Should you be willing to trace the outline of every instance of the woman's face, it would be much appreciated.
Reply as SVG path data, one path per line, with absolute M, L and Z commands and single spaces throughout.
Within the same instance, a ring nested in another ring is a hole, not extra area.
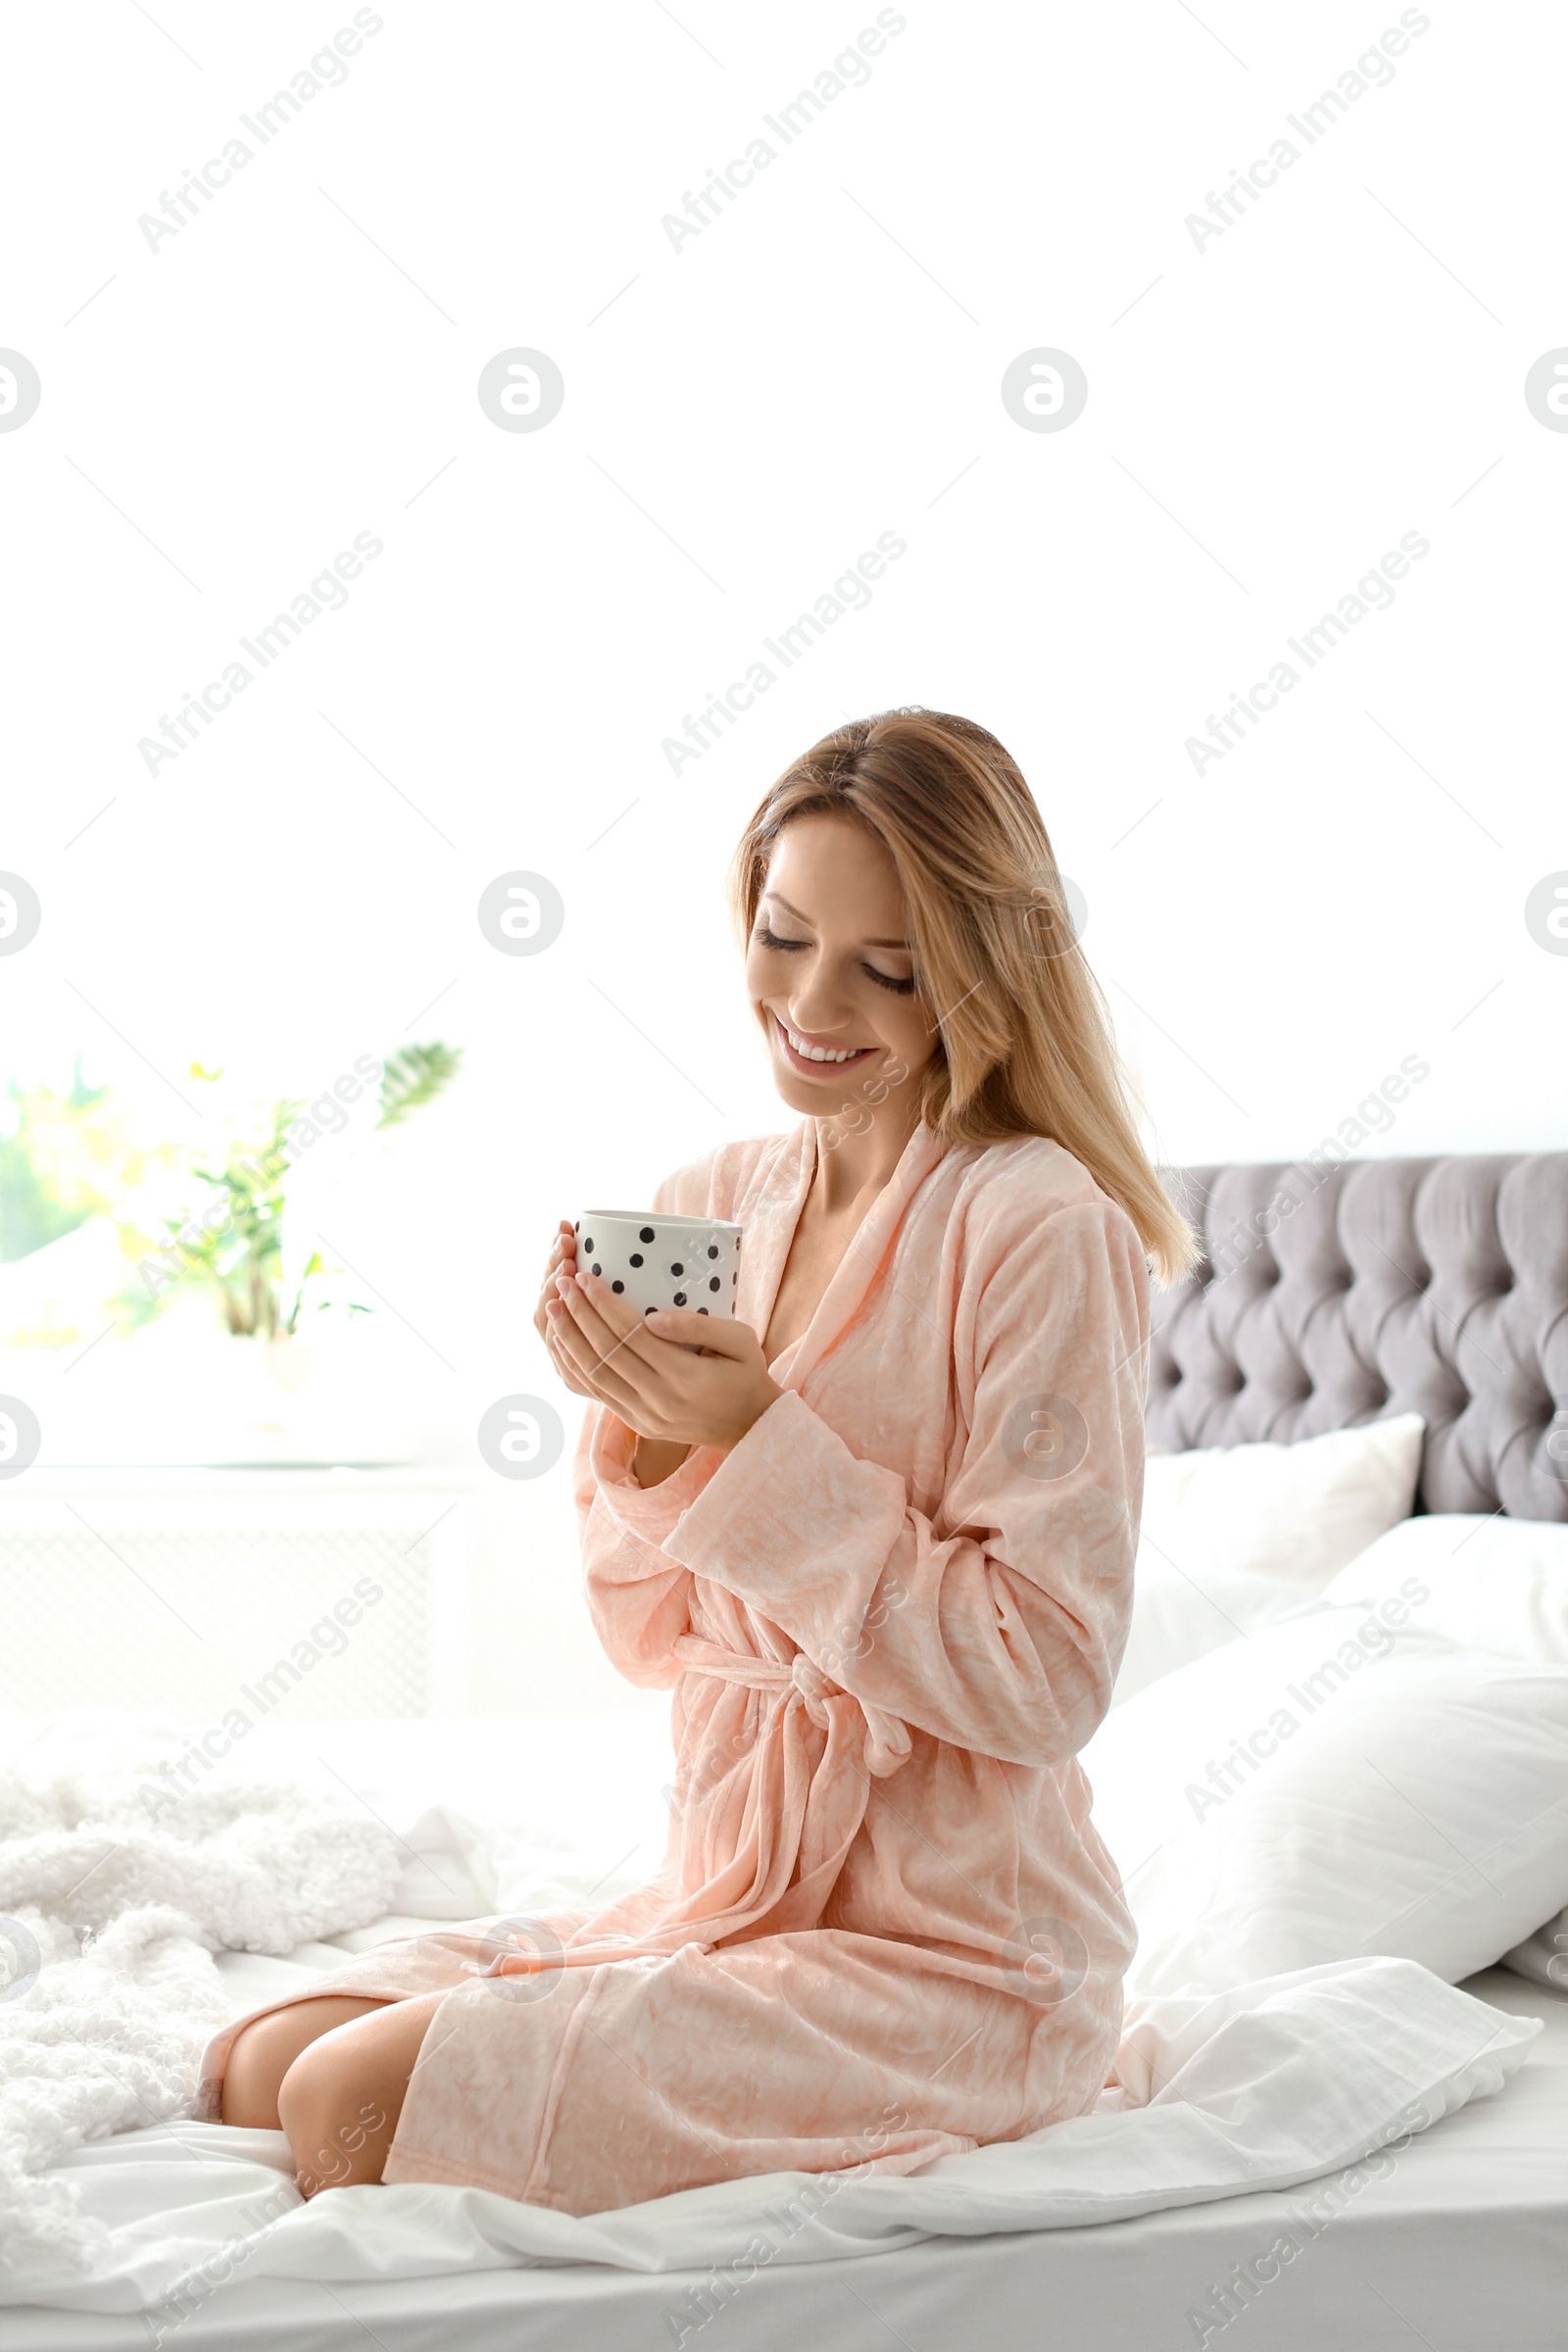
M 818 813 L 791 819 L 777 842 L 747 951 L 747 987 L 764 1021 L 777 1093 L 795 1110 L 826 1118 L 847 1104 L 866 1102 L 877 1083 L 900 1086 L 928 1062 L 936 1045 L 928 1008 L 914 991 L 904 896 L 892 858 L 877 834 L 854 819 Z

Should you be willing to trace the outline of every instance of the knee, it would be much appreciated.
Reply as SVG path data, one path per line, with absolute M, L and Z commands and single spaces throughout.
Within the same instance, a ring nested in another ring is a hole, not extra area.
M 385 2151 L 381 2130 L 389 2118 L 367 2093 L 365 2074 L 353 2036 L 328 2035 L 305 2048 L 286 2071 L 277 2093 L 278 2119 L 294 2153 L 300 2189 L 307 2198 L 327 2187 L 378 2180 Z
M 283 2079 L 306 2045 L 343 2024 L 387 2006 L 383 1999 L 369 1996 L 324 1995 L 291 2002 L 253 2021 L 236 2034 L 225 2068 L 220 2112 L 225 2125 L 279 2130 L 278 2097 Z
M 220 2112 L 224 2125 L 274 2130 L 279 2128 L 278 2098 L 281 2083 L 299 2048 L 297 2030 L 287 2011 L 274 2011 L 242 2029 L 230 2048 L 222 2082 Z

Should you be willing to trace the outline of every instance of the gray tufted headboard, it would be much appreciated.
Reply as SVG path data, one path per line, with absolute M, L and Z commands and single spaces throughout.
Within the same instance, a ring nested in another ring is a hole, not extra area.
M 1155 1295 L 1147 1426 L 1150 1442 L 1173 1450 L 1248 1441 L 1291 1442 L 1399 1413 L 1419 1411 L 1427 1426 L 1417 1508 L 1568 1521 L 1568 1152 L 1184 1168 L 1163 1175 L 1200 1238 L 1204 1258 L 1180 1288 Z

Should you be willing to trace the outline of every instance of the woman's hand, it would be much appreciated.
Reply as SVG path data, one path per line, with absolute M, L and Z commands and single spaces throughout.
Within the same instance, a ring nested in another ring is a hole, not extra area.
M 551 1308 L 561 1305 L 557 1278 L 574 1276 L 576 1269 L 576 1240 L 572 1223 L 563 1219 L 559 1226 L 539 1297 L 534 1319 L 535 1327 L 551 1354 L 557 1374 L 572 1393 L 603 1402 L 596 1390 L 586 1385 L 554 1344 L 555 1327 L 550 1315 Z
M 784 1392 L 769 1378 L 758 1335 L 747 1325 L 687 1310 L 662 1309 L 643 1317 L 616 1296 L 603 1278 L 575 1270 L 574 1257 L 555 1274 L 556 1297 L 544 1305 L 550 1353 L 567 1386 L 608 1405 L 638 1437 L 662 1445 L 707 1445 L 728 1451 Z

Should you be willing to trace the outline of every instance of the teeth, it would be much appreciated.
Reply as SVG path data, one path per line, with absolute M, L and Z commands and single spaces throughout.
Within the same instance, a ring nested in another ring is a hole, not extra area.
M 832 1051 L 809 1045 L 796 1033 L 785 1027 L 785 1034 L 793 1050 L 803 1057 L 817 1061 L 838 1063 L 856 1057 L 862 1049 Z

